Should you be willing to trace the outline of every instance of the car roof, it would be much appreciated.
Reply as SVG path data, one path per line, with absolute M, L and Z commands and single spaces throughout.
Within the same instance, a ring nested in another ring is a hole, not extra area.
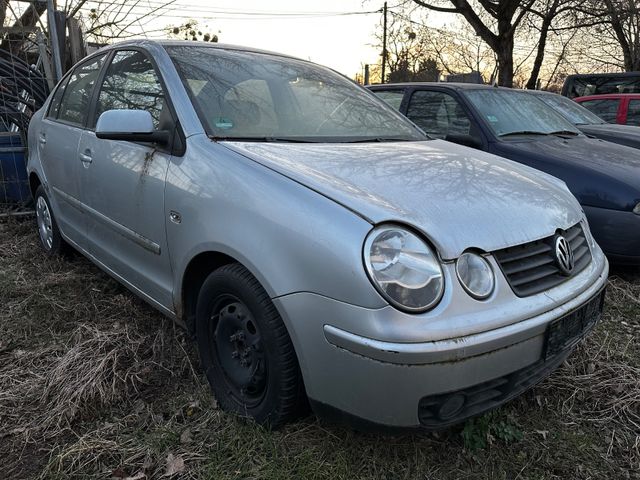
M 634 77 L 640 76 L 640 71 L 634 71 L 632 72 L 625 72 L 603 73 L 576 74 L 571 74 L 566 77 L 567 79 L 584 78 L 588 78 L 593 77 L 598 78 L 621 77 Z
M 506 88 L 504 87 L 495 87 L 491 85 L 455 82 L 406 82 L 402 83 L 390 83 L 366 85 L 366 87 L 375 90 L 393 89 L 411 87 L 419 87 L 424 86 L 445 88 L 455 90 L 465 90 L 491 88 Z
M 193 41 L 184 40 L 162 39 L 139 39 L 137 40 L 127 40 L 114 43 L 99 49 L 98 51 L 106 51 L 114 49 L 118 49 L 124 47 L 147 47 L 151 45 L 163 47 L 183 46 L 209 48 L 223 50 L 263 54 L 283 57 L 306 62 L 310 61 L 289 55 L 271 51 L 238 45 L 213 42 Z
M 612 93 L 610 94 L 597 94 L 578 97 L 574 98 L 573 100 L 578 102 L 587 100 L 602 99 L 600 100 L 609 99 L 622 99 L 626 98 L 633 99 L 640 99 L 640 93 Z
M 524 90 L 528 93 L 542 95 L 555 95 L 562 96 L 559 94 L 554 92 L 543 90 Z

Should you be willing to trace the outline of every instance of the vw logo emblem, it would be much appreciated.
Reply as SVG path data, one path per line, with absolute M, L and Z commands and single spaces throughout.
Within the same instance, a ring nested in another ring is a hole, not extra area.
M 557 264 L 564 275 L 570 275 L 574 268 L 574 254 L 571 246 L 564 236 L 558 235 L 555 240 L 555 255 Z

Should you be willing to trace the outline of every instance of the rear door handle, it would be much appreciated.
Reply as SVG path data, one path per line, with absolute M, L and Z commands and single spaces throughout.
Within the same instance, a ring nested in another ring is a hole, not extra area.
M 92 160 L 91 151 L 87 149 L 84 153 L 80 153 L 79 156 L 83 164 L 85 164 L 85 166 L 88 164 L 92 163 Z
M 46 143 L 46 137 L 44 133 L 40 133 L 39 138 L 39 142 L 41 145 L 45 145 Z

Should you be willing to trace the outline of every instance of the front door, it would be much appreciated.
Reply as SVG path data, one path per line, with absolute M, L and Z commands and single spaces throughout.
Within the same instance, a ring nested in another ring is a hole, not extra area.
M 442 139 L 453 138 L 462 136 L 474 138 L 481 145 L 482 140 L 479 130 L 464 109 L 460 102 L 451 95 L 443 91 L 417 90 L 412 93 L 408 103 L 406 116 L 433 138 Z
M 164 92 L 157 73 L 144 52 L 124 49 L 115 53 L 101 83 L 91 124 L 80 139 L 79 154 L 88 162 L 87 174 L 83 196 L 87 209 L 90 252 L 98 261 L 157 304 L 171 309 L 172 301 L 171 269 L 165 229 L 164 196 L 165 178 L 171 155 L 157 145 L 97 139 L 93 128 L 100 114 L 112 109 L 136 109 L 150 111 L 157 129 L 164 115 L 168 115 Z

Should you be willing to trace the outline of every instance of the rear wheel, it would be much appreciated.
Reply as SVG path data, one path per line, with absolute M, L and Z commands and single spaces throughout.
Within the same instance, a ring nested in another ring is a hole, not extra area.
M 241 264 L 233 263 L 215 270 L 205 281 L 198 296 L 196 314 L 196 335 L 202 364 L 214 394 L 223 409 L 247 417 L 253 418 L 257 423 L 276 428 L 297 416 L 306 402 L 302 380 L 295 352 L 290 338 L 283 322 L 266 292 L 255 278 Z
M 64 253 L 67 249 L 67 245 L 61 235 L 54 216 L 52 212 L 51 205 L 47 195 L 41 184 L 36 190 L 34 197 L 34 202 L 35 206 L 38 231 L 41 246 L 47 254 L 51 256 Z

